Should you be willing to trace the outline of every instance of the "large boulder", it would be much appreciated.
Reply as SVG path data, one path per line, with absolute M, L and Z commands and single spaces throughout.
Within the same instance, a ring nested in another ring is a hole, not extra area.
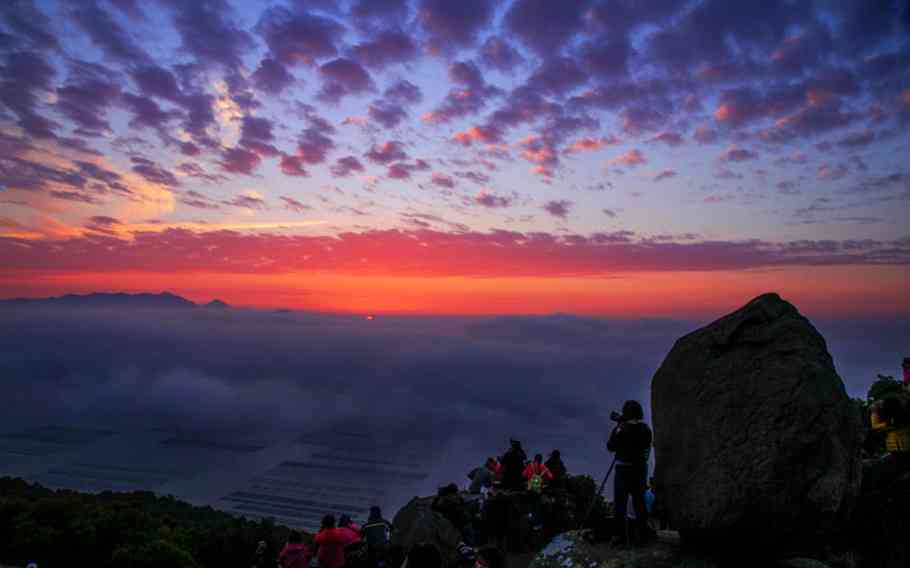
M 434 497 L 427 497 L 423 498 L 415 497 L 404 506 L 394 517 L 391 542 L 392 546 L 401 546 L 406 551 L 416 544 L 423 542 L 429 542 L 436 546 L 442 555 L 445 566 L 454 566 L 458 557 L 457 548 L 462 539 L 461 534 L 446 518 L 432 508 Z
M 859 409 L 848 396 L 821 335 L 797 309 L 774 293 L 758 297 L 737 311 L 679 339 L 652 379 L 652 405 L 658 489 L 664 494 L 672 523 L 684 537 L 695 541 L 707 537 L 721 537 L 728 541 L 774 546 L 777 551 L 801 551 L 818 537 L 835 530 L 848 513 L 860 486 L 861 417 Z

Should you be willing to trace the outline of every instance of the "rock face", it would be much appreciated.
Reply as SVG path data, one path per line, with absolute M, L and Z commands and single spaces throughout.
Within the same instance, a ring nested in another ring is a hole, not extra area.
M 767 294 L 750 301 L 746 306 L 678 340 L 652 380 L 652 406 L 658 491 L 663 492 L 673 525 L 686 538 L 721 537 L 759 545 L 774 545 L 778 551 L 801 550 L 800 546 L 836 529 L 848 513 L 859 490 L 860 475 L 861 417 L 837 374 L 823 337 L 798 310 L 775 294 Z
M 454 566 L 457 556 L 457 546 L 461 540 L 461 536 L 458 531 L 447 519 L 432 510 L 433 497 L 419 498 L 415 497 L 396 514 L 393 520 L 392 546 L 401 546 L 407 551 L 415 544 L 423 542 L 429 542 L 435 545 L 442 555 L 445 566 Z

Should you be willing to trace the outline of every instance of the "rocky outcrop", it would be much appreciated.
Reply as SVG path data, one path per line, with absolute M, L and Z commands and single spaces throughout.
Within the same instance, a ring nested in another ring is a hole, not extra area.
M 673 526 L 687 539 L 715 537 L 772 546 L 781 553 L 802 550 L 797 546 L 836 529 L 857 496 L 861 474 L 859 457 L 861 424 L 859 411 L 847 395 L 822 336 L 796 308 L 773 293 L 754 298 L 746 306 L 678 340 L 652 380 L 652 403 L 657 483 L 667 505 Z
M 462 539 L 461 534 L 446 518 L 432 509 L 434 497 L 419 498 L 415 497 L 396 514 L 393 520 L 392 546 L 401 546 L 406 551 L 417 543 L 428 542 L 436 546 L 439 550 L 446 566 L 454 566 L 457 556 L 457 548 Z

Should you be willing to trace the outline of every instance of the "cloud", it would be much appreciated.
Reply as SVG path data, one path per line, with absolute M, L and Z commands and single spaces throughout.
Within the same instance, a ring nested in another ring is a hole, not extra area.
M 260 194 L 254 191 L 248 191 L 235 196 L 229 200 L 222 201 L 223 204 L 252 210 L 264 210 L 268 208 L 265 201 Z
M 71 10 L 75 21 L 88 34 L 94 44 L 101 48 L 109 58 L 125 63 L 132 64 L 148 60 L 149 56 L 142 48 L 138 46 L 121 26 L 114 19 L 108 12 L 99 6 L 95 0 L 84 0 Z
M 318 70 L 323 79 L 323 86 L 317 96 L 321 100 L 325 102 L 337 102 L 347 96 L 361 94 L 375 89 L 372 79 L 367 71 L 358 63 L 350 59 L 338 58 L 322 65 Z
M 717 141 L 718 137 L 717 131 L 710 128 L 704 127 L 698 127 L 695 131 L 693 135 L 694 139 L 701 144 L 711 144 Z
M 379 164 L 388 164 L 395 161 L 408 160 L 408 156 L 405 152 L 400 142 L 396 141 L 388 141 L 382 144 L 374 146 L 370 151 L 365 154 L 365 157 L 372 162 Z
M 823 164 L 819 166 L 816 175 L 816 179 L 820 181 L 833 181 L 838 180 L 846 176 L 849 172 L 848 168 L 842 164 L 835 165 Z
M 28 134 L 37 138 L 53 138 L 57 123 L 39 114 L 39 94 L 50 89 L 56 71 L 41 54 L 23 51 L 5 54 L 4 64 L 0 70 L 0 102 L 13 112 L 18 119 L 17 124 Z
M 483 190 L 475 195 L 473 199 L 475 203 L 488 208 L 502 208 L 510 206 L 512 203 L 512 197 L 500 196 L 485 190 Z
M 353 58 L 370 68 L 382 69 L 390 65 L 405 63 L 416 59 L 419 54 L 418 48 L 409 35 L 399 30 L 385 30 L 367 41 L 356 45 L 352 48 Z
M 684 143 L 682 135 L 675 132 L 665 131 L 657 134 L 650 139 L 651 142 L 662 142 L 668 146 L 675 147 L 683 144 Z
M 131 158 L 132 165 L 132 170 L 137 173 L 150 182 L 170 187 L 175 187 L 180 185 L 178 178 L 172 173 L 166 170 L 153 161 L 139 156 L 135 156 Z
M 242 121 L 239 145 L 262 156 L 277 156 L 279 152 L 272 143 L 274 140 L 274 136 L 272 132 L 273 125 L 271 121 L 263 117 L 255 117 L 251 115 L 245 115 Z
M 438 123 L 445 123 L 475 114 L 483 109 L 491 98 L 498 96 L 503 93 L 500 89 L 485 82 L 479 69 L 474 62 L 456 62 L 449 66 L 449 79 L 459 87 L 451 89 L 441 104 L 434 110 L 421 116 L 423 121 Z
M 678 175 L 676 171 L 667 169 L 660 172 L 654 177 L 654 181 L 657 182 L 675 177 Z
M 502 38 L 490 36 L 479 50 L 479 61 L 486 66 L 493 68 L 505 73 L 511 72 L 517 66 L 522 64 L 525 60 L 517 50 L 510 44 Z
M 418 86 L 406 80 L 399 80 L 386 89 L 383 95 L 384 100 L 400 103 L 418 103 L 423 99 L 421 90 Z
M 279 197 L 284 204 L 285 209 L 292 211 L 296 213 L 303 213 L 312 209 L 313 208 L 293 198 L 286 196 Z
M 32 0 L 19 0 L 15 2 L 7 2 L 0 4 L 0 16 L 6 25 L 13 33 L 22 38 L 29 47 L 40 50 L 51 49 L 59 49 L 59 44 L 56 34 L 51 28 L 51 23 L 49 18 L 41 9 L 37 8 Z
M 313 165 L 325 162 L 329 153 L 335 148 L 335 143 L 328 135 L 335 134 L 335 129 L 328 122 L 314 114 L 309 114 L 307 118 L 309 125 L 299 136 L 297 148 L 297 157 L 304 163 Z
M 613 136 L 595 138 L 591 137 L 585 137 L 577 140 L 564 150 L 564 153 L 569 154 L 587 151 L 595 151 L 610 146 L 620 144 L 620 140 L 614 136 Z
M 609 163 L 610 165 L 614 165 L 632 167 L 642 164 L 646 162 L 644 155 L 637 149 L 633 149 L 613 159 Z
M 304 166 L 304 160 L 298 156 L 284 155 L 280 161 L 280 168 L 285 175 L 295 177 L 310 177 Z
M 274 59 L 281 64 L 291 66 L 302 64 L 312 65 L 316 60 L 335 56 L 338 51 L 337 45 L 340 41 L 344 30 L 342 26 L 333 20 L 309 13 L 302 9 L 296 10 L 275 6 L 264 11 L 255 30 L 263 37 Z
M 279 94 L 285 89 L 293 85 L 296 81 L 295 77 L 291 74 L 283 64 L 271 58 L 267 57 L 261 61 L 259 66 L 254 72 L 251 77 L 252 83 L 254 87 L 267 93 L 275 95 Z
M 580 31 L 583 26 L 583 17 L 589 0 L 568 0 L 560 2 L 553 2 L 546 0 L 515 0 L 505 17 L 506 27 L 539 55 L 545 57 L 560 53 L 563 47 L 574 34 Z
M 458 49 L 472 46 L 476 41 L 479 31 L 489 23 L 492 17 L 494 9 L 494 3 L 490 0 L 466 0 L 458 2 L 452 2 L 448 0 L 419 0 L 417 8 L 417 18 L 428 36 L 428 43 L 431 49 L 438 52 L 448 52 Z
M 165 111 L 152 99 L 148 97 L 139 96 L 129 93 L 125 93 L 121 96 L 121 100 L 133 116 L 129 123 L 131 127 L 140 128 L 147 127 L 156 130 L 160 132 L 164 132 L 169 122 L 180 117 L 180 112 L 171 110 Z
M 220 163 L 223 170 L 232 173 L 237 173 L 251 175 L 262 161 L 259 153 L 243 148 L 238 147 L 225 150 Z
M 182 49 L 195 56 L 197 60 L 205 64 L 213 64 L 222 65 L 230 69 L 238 68 L 242 60 L 242 55 L 248 52 L 254 45 L 252 37 L 245 31 L 237 27 L 232 20 L 232 10 L 225 0 L 204 0 L 197 2 L 185 2 L 181 0 L 162 0 L 172 9 L 174 25 L 182 40 Z
M 365 169 L 361 162 L 354 156 L 348 156 L 337 159 L 335 164 L 331 168 L 332 175 L 339 177 L 346 177 L 355 172 L 363 172 Z
M 482 126 L 473 126 L 464 131 L 457 132 L 452 136 L 452 140 L 464 146 L 470 146 L 473 142 L 492 143 L 498 143 L 501 139 L 502 134 L 488 127 Z
M 627 75 L 628 71 L 628 61 L 635 53 L 625 38 L 613 38 L 587 42 L 581 47 L 581 58 L 586 68 L 599 80 L 613 79 Z
M 450 177 L 445 175 L 438 172 L 433 172 L 431 177 L 431 181 L 434 185 L 448 189 L 454 188 L 455 184 L 454 180 Z
M 565 220 L 567 219 L 571 208 L 574 202 L 567 200 L 551 200 L 544 204 L 543 209 L 552 216 Z
M 587 73 L 580 68 L 574 59 L 563 57 L 551 57 L 543 62 L 529 78 L 527 83 L 530 88 L 549 95 L 565 95 L 586 84 L 589 78 Z
M 720 160 L 724 162 L 739 162 L 756 159 L 759 155 L 747 149 L 734 147 L 731 147 L 724 151 L 720 156 Z
M 371 119 L 388 129 L 394 128 L 407 118 L 408 114 L 402 106 L 394 104 L 387 103 L 383 101 L 378 101 L 374 104 L 371 104 L 368 108 L 368 114 Z
M 775 242 L 752 239 L 737 241 L 711 240 L 655 243 L 628 233 L 558 234 L 502 231 L 458 233 L 423 232 L 416 236 L 406 231 L 382 230 L 343 233 L 336 236 L 279 235 L 166 228 L 155 232 L 139 231 L 121 243 L 96 242 L 81 238 L 28 241 L 30 254 L 24 255 L 17 239 L 0 238 L 0 263 L 9 270 L 37 270 L 103 272 L 133 271 L 173 273 L 190 271 L 273 274 L 327 270 L 335 273 L 438 276 L 522 276 L 597 275 L 636 271 L 692 271 L 735 270 L 780 266 L 910 265 L 910 240 L 868 240 L 859 245 L 845 241 L 810 241 Z M 515 198 L 482 191 L 473 198 L 475 204 L 493 208 L 510 206 Z M 260 265 L 262 257 L 276 260 L 267 267 Z M 217 255 L 206 254 L 214 247 L 221 252 Z M 179 249 L 185 253 L 177 255 L 167 253 Z M 369 263 L 361 262 L 365 255 L 371 259 Z

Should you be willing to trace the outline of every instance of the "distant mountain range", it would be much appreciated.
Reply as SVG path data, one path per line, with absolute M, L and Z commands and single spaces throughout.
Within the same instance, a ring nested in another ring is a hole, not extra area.
M 163 292 L 159 294 L 141 293 L 137 294 L 117 293 L 93 293 L 81 295 L 69 294 L 61 296 L 44 298 L 21 298 L 0 300 L 0 306 L 50 306 L 73 307 L 120 307 L 143 308 L 214 308 L 223 309 L 231 307 L 226 303 L 217 299 L 205 304 L 197 304 L 183 297 L 167 292 Z

